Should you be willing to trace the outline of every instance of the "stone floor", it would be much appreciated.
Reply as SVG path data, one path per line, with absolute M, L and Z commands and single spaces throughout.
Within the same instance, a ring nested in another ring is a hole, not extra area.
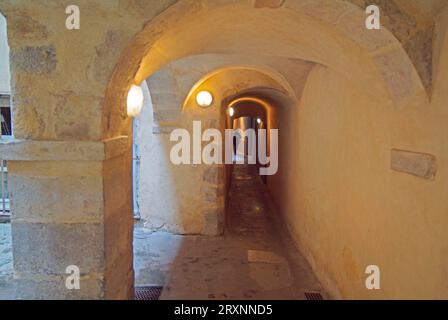
M 164 285 L 161 299 L 304 299 L 304 291 L 319 292 L 326 296 L 307 262 L 298 251 L 282 224 L 276 218 L 266 192 L 265 186 L 257 176 L 254 167 L 244 166 L 235 166 L 230 194 L 227 227 L 225 234 L 221 237 L 181 236 L 158 232 L 152 233 L 136 227 L 134 245 L 136 285 Z
M 163 285 L 162 299 L 304 299 L 304 291 L 317 291 L 326 296 L 308 264 L 296 248 L 284 227 L 277 219 L 268 199 L 265 186 L 257 176 L 254 167 L 244 166 L 235 166 L 230 194 L 226 233 L 220 237 L 188 236 L 175 235 L 163 232 L 151 232 L 136 224 L 134 232 L 134 266 L 137 285 Z M 0 224 L 0 299 L 9 299 L 13 297 L 11 239 L 10 224 Z

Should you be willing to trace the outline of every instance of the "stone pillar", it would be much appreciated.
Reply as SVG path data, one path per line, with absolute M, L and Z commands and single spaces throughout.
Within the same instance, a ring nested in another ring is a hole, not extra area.
M 121 118 L 118 126 L 105 132 L 103 113 L 106 89 L 119 57 L 135 33 L 141 29 L 142 19 L 134 16 L 135 11 L 125 10 L 130 16 L 125 20 L 116 19 L 122 12 L 113 1 L 89 1 L 81 5 L 81 30 L 65 29 L 66 5 L 55 2 L 45 6 L 29 1 L 14 1 L 0 4 L 0 8 L 7 18 L 10 56 L 14 136 L 17 140 L 10 143 L 0 142 L 0 157 L 8 161 L 12 207 L 13 255 L 18 298 L 69 299 L 131 298 L 133 281 L 132 268 L 132 209 L 130 141 L 126 136 L 105 141 L 101 140 L 127 132 L 129 120 Z M 81 290 L 67 290 L 65 286 L 66 268 L 69 264 L 78 266 L 81 274 Z
M 16 289 L 16 299 L 125 299 L 133 297 L 132 240 L 132 187 L 130 142 L 127 137 L 120 137 L 103 142 L 17 141 L 0 143 L 0 153 L 8 159 L 9 185 L 11 195 L 13 252 Z M 72 264 L 80 268 L 80 290 L 68 290 L 65 285 L 67 276 L 66 268 Z
M 133 209 L 132 205 L 133 201 L 132 178 L 132 160 L 131 145 L 129 145 L 124 154 L 109 159 L 103 162 L 103 170 L 104 218 L 104 241 L 105 269 L 104 297 L 107 299 L 128 299 L 133 298 L 134 293 L 133 286 L 134 280 L 133 263 L 133 249 L 132 245 L 133 235 Z
M 10 174 L 9 178 L 12 206 L 12 234 L 15 277 L 17 286 L 17 298 L 29 299 L 50 298 L 58 299 L 75 298 L 99 298 L 103 295 L 102 290 L 104 278 L 104 256 L 103 252 L 104 232 L 102 213 L 103 202 L 102 195 L 102 163 L 98 161 L 73 162 L 51 161 L 34 162 L 28 161 L 11 161 L 9 165 Z M 81 275 L 81 290 L 68 290 L 65 286 L 65 271 L 68 265 L 75 265 L 79 267 Z

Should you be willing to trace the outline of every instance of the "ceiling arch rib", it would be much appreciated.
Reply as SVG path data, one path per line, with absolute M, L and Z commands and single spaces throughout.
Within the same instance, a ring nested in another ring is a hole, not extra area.
M 333 69 L 343 75 L 361 89 L 372 96 L 390 96 L 392 103 L 403 104 L 413 98 L 426 99 L 425 87 L 410 57 L 399 40 L 387 27 L 371 32 L 363 27 L 365 19 L 364 2 L 335 0 L 306 0 L 286 1 L 277 9 L 262 9 L 254 7 L 253 2 L 243 1 L 207 1 L 179 0 L 145 25 L 144 29 L 137 34 L 124 52 L 110 82 L 104 110 L 106 120 L 105 128 L 115 127 L 112 122 L 122 121 L 124 116 L 122 98 L 133 81 L 139 83 L 171 61 L 197 54 L 241 54 L 251 56 L 273 56 L 288 59 L 299 59 L 321 64 Z M 119 104 L 120 110 L 111 110 Z

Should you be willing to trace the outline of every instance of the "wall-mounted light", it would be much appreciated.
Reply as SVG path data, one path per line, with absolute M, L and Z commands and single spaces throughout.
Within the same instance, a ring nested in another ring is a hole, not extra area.
M 129 117 L 136 117 L 140 113 L 143 106 L 144 99 L 143 92 L 141 87 L 136 85 L 132 85 L 128 93 L 127 98 L 127 113 Z
M 263 123 L 262 122 L 260 118 L 257 118 L 257 123 L 259 124 Z
M 233 117 L 234 113 L 234 110 L 231 106 L 228 111 L 230 117 Z
M 197 93 L 196 97 L 196 101 L 199 106 L 204 108 L 207 107 L 211 106 L 212 102 L 213 102 L 213 98 L 212 94 L 208 91 L 201 91 Z

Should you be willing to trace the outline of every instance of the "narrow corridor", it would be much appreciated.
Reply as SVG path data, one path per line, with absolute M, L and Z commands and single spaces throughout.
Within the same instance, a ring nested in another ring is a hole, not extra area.
M 258 176 L 254 166 L 236 165 L 234 169 L 229 201 L 227 220 L 227 229 L 224 235 L 220 237 L 188 236 L 174 235 L 162 232 L 149 233 L 142 228 L 136 226 L 134 242 L 134 263 L 136 275 L 136 285 L 164 285 L 161 299 L 305 299 L 304 291 L 319 292 L 325 297 L 321 287 L 304 257 L 300 254 L 274 211 L 266 193 L 267 189 Z

